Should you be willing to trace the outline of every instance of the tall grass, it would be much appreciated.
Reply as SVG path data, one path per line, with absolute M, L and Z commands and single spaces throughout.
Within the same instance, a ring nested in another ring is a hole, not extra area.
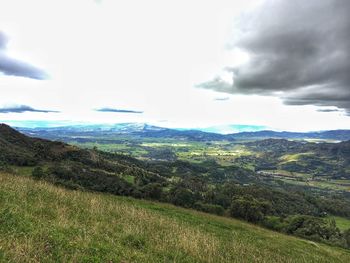
M 0 261 L 5 262 L 350 262 L 350 252 L 345 250 L 299 239 L 273 232 L 236 220 L 214 216 L 179 208 L 169 205 L 143 201 L 109 195 L 68 190 L 26 177 L 0 173 Z

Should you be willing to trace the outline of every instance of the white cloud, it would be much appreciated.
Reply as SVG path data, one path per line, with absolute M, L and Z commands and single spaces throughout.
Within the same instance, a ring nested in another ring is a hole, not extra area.
M 58 1 L 36 0 L 29 1 L 13 0 L 0 1 L 0 28 L 9 36 L 8 53 L 39 66 L 47 71 L 52 79 L 42 81 L 5 76 L 0 76 L 0 106 L 6 104 L 17 104 L 30 105 L 35 108 L 56 109 L 62 112 L 56 114 L 24 113 L 19 116 L 14 114 L 0 115 L 0 120 L 14 120 L 42 119 L 99 122 L 124 122 L 128 121 L 147 122 L 174 127 L 199 127 L 223 124 L 251 124 L 262 125 L 280 129 L 305 130 L 312 130 L 328 128 L 350 128 L 349 119 L 338 112 L 317 112 L 316 107 L 302 106 L 284 106 L 278 99 L 267 97 L 229 95 L 230 99 L 220 102 L 213 100 L 223 94 L 194 88 L 196 84 L 211 78 L 225 66 L 243 62 L 248 58 L 244 53 L 226 48 L 227 39 L 234 16 L 248 6 L 258 1 L 231 1 L 227 0 L 211 1 L 170 1 L 154 0 L 146 1 L 138 0 L 124 1 L 104 0 L 97 4 L 93 0 Z M 143 114 L 122 114 L 95 112 L 93 109 L 103 107 L 134 109 L 142 109 Z M 219 76 L 228 80 L 230 75 Z

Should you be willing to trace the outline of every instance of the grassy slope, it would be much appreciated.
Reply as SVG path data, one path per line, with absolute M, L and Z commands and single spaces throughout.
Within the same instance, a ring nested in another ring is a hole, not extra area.
M 330 218 L 334 218 L 336 222 L 337 227 L 342 231 L 344 231 L 350 229 L 350 220 L 346 218 L 337 216 L 330 216 Z
M 303 240 L 273 232 L 236 220 L 209 215 L 179 208 L 169 205 L 101 194 L 66 190 L 43 182 L 35 181 L 27 177 L 4 174 L 0 174 L 0 261 L 9 262 L 350 262 L 350 252 L 345 250 Z

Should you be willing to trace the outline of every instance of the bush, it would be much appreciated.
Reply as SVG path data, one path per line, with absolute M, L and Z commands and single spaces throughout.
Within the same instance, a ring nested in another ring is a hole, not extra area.
M 202 202 L 197 202 L 194 204 L 194 208 L 197 210 L 213 214 L 219 215 L 223 215 L 225 211 L 223 207 L 219 205 L 210 204 L 200 203 Z
M 267 225 L 265 220 L 264 225 L 273 229 L 304 238 L 316 241 L 321 241 L 334 244 L 345 246 L 346 242 L 345 234 L 342 236 L 339 229 L 337 228 L 334 220 L 330 220 L 322 218 L 305 215 L 295 215 L 286 217 L 285 219 L 280 219 L 280 223 L 278 220 L 269 219 Z
M 268 216 L 263 220 L 262 225 L 270 229 L 281 232 L 282 231 L 286 228 L 287 225 L 286 222 L 284 222 L 283 218 L 275 216 Z
M 32 176 L 37 179 L 43 179 L 41 178 L 45 177 L 45 173 L 41 167 L 35 167 L 32 172 Z
M 240 218 L 246 220 L 250 222 L 258 222 L 262 221 L 270 209 L 270 204 L 265 201 L 263 201 L 256 199 L 251 196 L 247 195 L 248 196 L 243 196 L 235 197 L 232 201 L 231 206 L 229 210 L 231 216 L 234 217 Z
M 190 207 L 192 207 L 195 201 L 195 198 L 193 193 L 191 190 L 183 188 L 179 188 L 172 191 L 171 192 L 169 197 L 171 202 L 176 205 L 189 208 Z
M 345 240 L 346 246 L 348 248 L 350 248 L 350 229 L 346 229 L 348 230 L 344 231 L 343 236 Z
M 161 199 L 162 193 L 162 186 L 158 183 L 150 183 L 142 187 L 141 192 L 142 190 L 142 197 L 151 199 L 155 199 L 157 200 Z
M 74 164 L 70 165 L 66 164 L 65 166 L 57 164 L 48 169 L 48 174 L 51 178 L 53 182 L 63 185 L 70 188 L 77 189 L 77 188 L 89 190 L 109 193 L 119 195 L 131 195 L 134 189 L 133 185 L 127 182 L 123 179 L 115 175 L 112 175 L 102 171 L 91 170 L 86 166 L 78 164 Z

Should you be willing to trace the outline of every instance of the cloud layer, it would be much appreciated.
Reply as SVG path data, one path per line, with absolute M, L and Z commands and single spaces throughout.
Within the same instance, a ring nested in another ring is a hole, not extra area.
M 128 110 L 122 109 L 106 108 L 98 108 L 100 109 L 96 109 L 96 111 L 101 112 L 108 112 L 121 113 L 125 113 L 142 114 L 143 112 L 144 111 Z
M 6 75 L 25 77 L 34 79 L 38 79 L 42 80 L 47 78 L 47 74 L 42 70 L 22 61 L 10 57 L 6 54 L 6 50 L 7 38 L 1 31 L 0 34 L 0 72 L 1 72 Z
M 50 113 L 57 113 L 60 111 L 46 110 L 35 109 L 29 106 L 25 105 L 15 105 L 17 106 L 1 107 L 0 109 L 0 113 L 16 113 L 33 112 Z
M 278 96 L 283 99 L 286 104 L 293 105 L 335 106 L 344 109 L 350 114 L 350 1 L 336 0 L 297 0 L 293 1 L 271 0 L 266 2 L 259 8 L 242 16 L 237 25 L 240 31 L 235 34 L 236 38 L 228 45 L 232 48 L 238 48 L 248 53 L 250 57 L 250 61 L 236 68 L 227 68 L 226 70 L 232 72 L 234 81 L 230 83 L 218 78 L 199 85 L 199 87 L 234 94 L 253 94 Z

